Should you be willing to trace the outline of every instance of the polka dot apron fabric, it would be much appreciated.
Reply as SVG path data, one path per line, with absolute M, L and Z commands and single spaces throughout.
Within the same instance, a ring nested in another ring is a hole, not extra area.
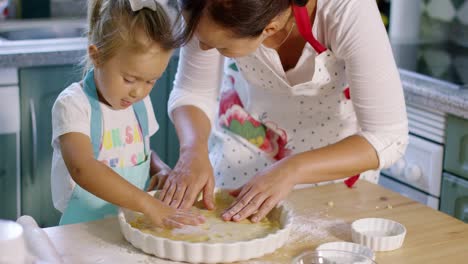
M 240 58 L 225 60 L 224 76 L 219 99 L 219 106 L 215 129 L 210 138 L 210 160 L 213 166 L 217 186 L 224 188 L 235 188 L 247 183 L 250 178 L 276 161 L 293 154 L 316 149 L 332 144 L 358 132 L 359 127 L 347 87 L 344 61 L 338 60 L 329 49 L 315 56 L 315 69 L 310 81 L 292 86 L 285 77 L 280 76 L 264 62 L 262 57 L 256 53 Z M 377 181 L 377 173 L 361 174 L 361 177 L 373 182 Z

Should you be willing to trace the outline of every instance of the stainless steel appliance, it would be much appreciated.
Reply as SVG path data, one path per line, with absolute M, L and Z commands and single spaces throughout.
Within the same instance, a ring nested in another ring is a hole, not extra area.
M 20 117 L 19 94 L 17 68 L 0 68 L 0 158 L 0 219 L 4 218 L 9 219 L 14 219 L 19 216 L 20 208 L 20 151 Z
M 412 199 L 427 205 L 435 209 L 439 209 L 441 184 L 442 180 L 445 127 L 446 118 L 444 114 L 430 109 L 408 105 L 407 110 L 408 114 L 410 135 L 408 148 L 404 156 L 392 166 L 389 169 L 383 170 L 379 182 L 380 185 L 400 193 Z

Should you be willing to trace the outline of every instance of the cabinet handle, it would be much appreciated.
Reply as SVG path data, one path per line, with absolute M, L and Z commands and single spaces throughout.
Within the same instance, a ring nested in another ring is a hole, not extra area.
M 0 169 L 0 186 L 7 186 L 4 181 L 6 180 L 6 170 L 4 169 Z
M 29 103 L 30 107 L 31 122 L 32 132 L 32 166 L 30 176 L 31 183 L 34 183 L 35 179 L 35 173 L 37 165 L 37 123 L 35 109 L 35 105 L 33 99 L 30 99 Z

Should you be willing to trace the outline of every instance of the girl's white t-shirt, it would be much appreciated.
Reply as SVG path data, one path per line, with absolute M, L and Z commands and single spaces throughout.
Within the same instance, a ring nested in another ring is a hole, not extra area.
M 63 212 L 71 196 L 75 183 L 71 177 L 66 167 L 60 150 L 59 137 L 62 135 L 73 132 L 78 132 L 90 137 L 91 119 L 91 109 L 88 98 L 85 93 L 82 86 L 78 83 L 73 83 L 63 91 L 59 95 L 54 104 L 52 111 L 52 126 L 53 132 L 52 139 L 53 155 L 52 159 L 51 178 L 52 195 L 54 206 L 59 210 Z M 115 110 L 100 102 L 102 117 L 103 131 L 101 145 L 101 149 L 98 160 L 112 168 L 132 167 L 146 160 L 144 149 L 145 143 L 149 151 L 149 138 L 158 130 L 159 126 L 156 120 L 152 104 L 149 96 L 143 99 L 146 108 L 148 119 L 149 135 L 144 139 L 139 124 L 132 106 L 122 110 Z

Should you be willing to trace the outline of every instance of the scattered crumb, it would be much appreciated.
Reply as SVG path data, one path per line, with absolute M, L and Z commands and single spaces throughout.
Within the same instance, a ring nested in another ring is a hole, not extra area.
M 334 202 L 332 201 L 330 201 L 326 204 L 330 207 L 334 207 Z
M 392 205 L 388 204 L 386 208 L 388 209 L 392 209 L 394 207 Z

